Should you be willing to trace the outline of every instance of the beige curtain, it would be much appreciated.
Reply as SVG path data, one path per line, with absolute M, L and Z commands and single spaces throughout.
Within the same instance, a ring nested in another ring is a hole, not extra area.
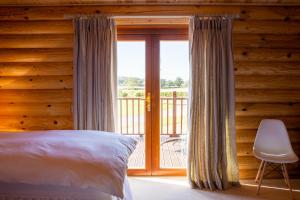
M 103 16 L 82 16 L 74 19 L 73 23 L 75 31 L 74 38 L 74 46 L 73 55 L 74 59 L 73 63 L 74 69 L 74 88 L 73 92 L 74 106 L 73 112 L 74 128 L 77 129 L 90 130 L 113 131 L 115 130 L 115 123 L 116 111 L 115 107 L 116 103 L 116 88 L 117 84 L 116 71 L 116 38 L 115 25 L 113 19 Z
M 224 189 L 233 184 L 238 184 L 239 176 L 237 162 L 235 123 L 235 101 L 234 72 L 232 50 L 232 20 L 227 17 L 197 17 L 191 17 L 189 30 L 190 44 L 190 70 L 189 133 L 188 176 L 192 187 L 197 188 Z

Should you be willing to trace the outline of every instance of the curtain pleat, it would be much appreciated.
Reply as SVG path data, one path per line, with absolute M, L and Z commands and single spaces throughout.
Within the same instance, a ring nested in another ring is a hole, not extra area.
M 233 184 L 238 184 L 239 178 L 237 160 L 235 128 L 235 112 L 234 71 L 232 51 L 232 19 L 225 17 L 200 17 L 196 16 L 191 18 L 189 27 L 190 49 L 190 87 L 189 110 L 189 144 L 188 167 L 188 176 L 192 187 L 196 188 L 223 189 L 227 188 Z
M 73 113 L 74 129 L 86 130 L 115 131 L 116 115 L 116 89 L 117 85 L 116 60 L 116 36 L 114 20 L 111 18 L 104 16 L 87 16 L 85 17 L 78 17 L 73 20 L 74 30 L 75 28 L 74 37 L 73 63 L 74 71 L 73 76 L 74 81 L 73 98 Z

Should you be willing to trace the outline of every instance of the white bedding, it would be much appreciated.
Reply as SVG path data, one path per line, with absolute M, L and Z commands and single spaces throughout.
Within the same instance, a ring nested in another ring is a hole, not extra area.
M 22 184 L 18 183 L 0 183 L 0 200 L 133 200 L 133 199 L 130 187 L 129 186 L 128 179 L 126 176 L 124 183 L 124 198 L 120 198 L 101 192 L 96 189 L 89 188 L 85 189 L 71 187 L 61 186 L 39 185 Z
M 37 185 L 45 185 L 68 186 L 80 188 L 91 188 L 118 197 L 123 198 L 123 185 L 126 174 L 128 158 L 135 148 L 137 142 L 129 137 L 126 137 L 119 134 L 95 131 L 77 131 L 73 130 L 67 131 L 53 131 L 40 131 L 21 133 L 0 133 L 0 182 L 15 183 L 23 183 Z

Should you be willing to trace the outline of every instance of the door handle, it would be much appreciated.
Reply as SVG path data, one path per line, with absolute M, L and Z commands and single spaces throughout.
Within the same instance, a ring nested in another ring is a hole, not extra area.
M 151 94 L 149 91 L 146 96 L 146 100 L 145 98 L 146 104 L 146 108 L 149 113 L 151 110 Z

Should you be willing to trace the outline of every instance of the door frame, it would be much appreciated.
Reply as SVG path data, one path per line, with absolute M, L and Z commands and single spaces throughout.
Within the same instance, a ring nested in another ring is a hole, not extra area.
M 160 108 L 160 68 L 159 64 L 160 50 L 160 40 L 188 40 L 188 27 L 183 25 L 177 26 L 178 25 L 167 26 L 117 26 L 117 38 L 121 41 L 136 41 L 143 40 L 146 44 L 146 59 L 145 95 L 149 92 L 151 93 L 151 112 L 146 111 L 145 136 L 145 169 L 128 169 L 128 175 L 139 175 L 176 176 L 182 176 L 186 175 L 186 169 L 160 168 L 160 119 Z
M 145 60 L 146 58 L 145 65 L 145 95 L 149 92 L 151 92 L 152 78 L 151 68 L 152 64 L 152 44 L 151 37 L 148 35 L 136 34 L 135 35 L 129 34 L 122 34 L 118 33 L 117 37 L 118 41 L 145 41 L 145 55 L 146 53 Z M 151 153 L 152 145 L 151 134 L 152 136 L 152 119 L 151 112 L 149 112 L 145 111 L 145 134 L 145 168 L 143 169 L 128 169 L 127 174 L 130 175 L 151 175 L 152 157 Z

